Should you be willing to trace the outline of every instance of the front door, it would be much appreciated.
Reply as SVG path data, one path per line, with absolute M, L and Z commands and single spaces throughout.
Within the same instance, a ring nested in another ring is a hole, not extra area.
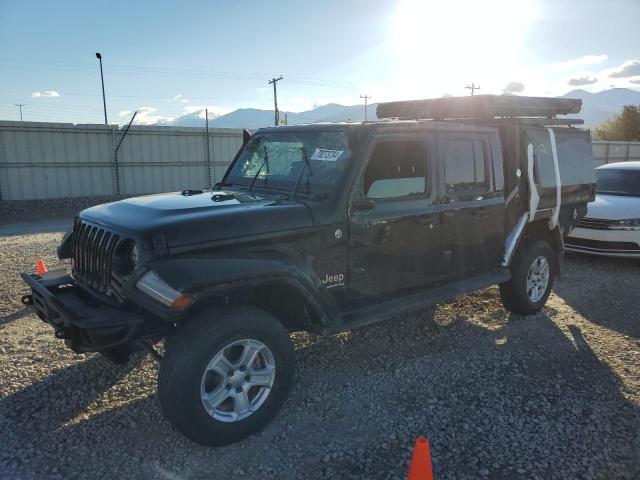
M 448 278 L 463 277 L 486 273 L 499 264 L 503 243 L 504 196 L 502 192 L 496 192 L 493 171 L 489 134 L 472 132 L 466 133 L 442 133 L 438 135 L 438 162 L 441 196 L 442 260 L 442 274 Z
M 349 293 L 355 304 L 370 300 L 381 301 L 397 292 L 420 289 L 434 282 L 438 273 L 438 256 L 440 249 L 440 225 L 435 168 L 433 143 L 424 132 L 410 135 L 387 135 L 374 137 L 368 161 L 358 183 L 350 211 L 349 272 Z

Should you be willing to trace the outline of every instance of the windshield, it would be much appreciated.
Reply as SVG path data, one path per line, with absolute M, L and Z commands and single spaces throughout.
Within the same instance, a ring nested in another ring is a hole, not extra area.
M 226 176 L 225 182 L 228 183 L 266 188 L 293 190 L 300 180 L 298 191 L 328 191 L 342 175 L 350 156 L 347 133 L 338 131 L 322 132 L 307 131 L 303 132 L 290 131 L 255 135 L 247 144 L 240 156 Z
M 601 169 L 596 171 L 596 189 L 597 193 L 615 195 L 640 197 L 640 171 L 628 170 Z

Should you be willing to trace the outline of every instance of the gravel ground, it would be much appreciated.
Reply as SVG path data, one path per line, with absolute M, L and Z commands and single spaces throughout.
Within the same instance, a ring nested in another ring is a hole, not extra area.
M 18 299 L 25 289 L 16 274 L 33 268 L 33 259 L 42 255 L 51 269 L 59 264 L 52 255 L 61 233 L 13 234 L 0 239 L 0 477 L 16 479 L 77 478 L 119 478 L 198 479 L 210 478 L 405 479 L 413 442 L 420 433 L 430 438 L 436 479 L 639 479 L 640 471 L 640 262 L 568 256 L 565 271 L 543 313 L 525 318 L 509 314 L 501 307 L 496 287 L 423 311 L 354 332 L 325 338 L 304 334 L 294 335 L 298 365 L 296 386 L 281 413 L 264 432 L 238 444 L 216 449 L 203 448 L 180 437 L 161 416 L 156 393 L 157 366 L 149 356 L 137 356 L 126 366 L 114 366 L 98 355 L 74 355 L 53 337 L 52 330 L 23 308 Z

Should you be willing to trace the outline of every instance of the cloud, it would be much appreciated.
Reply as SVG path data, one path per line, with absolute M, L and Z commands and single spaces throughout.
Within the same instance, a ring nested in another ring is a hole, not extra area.
M 137 125 L 145 125 L 164 124 L 172 122 L 175 117 L 158 114 L 156 108 L 143 106 L 137 108 L 137 114 L 133 123 Z M 119 113 L 119 117 L 123 118 L 124 121 L 128 122 L 133 112 L 131 111 L 124 110 Z
M 597 78 L 589 76 L 584 76 L 580 77 L 577 77 L 569 79 L 567 83 L 572 86 L 581 86 L 594 84 L 598 82 Z
M 189 103 L 190 100 L 186 98 L 181 94 L 178 94 L 168 100 L 169 101 L 178 101 L 181 103 Z
M 608 56 L 603 54 L 604 55 L 598 55 L 590 54 L 575 59 L 571 59 L 566 61 L 553 63 L 548 67 L 554 70 L 573 70 L 583 66 L 596 64 L 601 63 L 608 60 Z
M 640 85 L 640 79 L 635 79 L 637 80 L 630 80 L 631 83 Z
M 626 62 L 609 74 L 609 78 L 625 78 L 637 76 L 640 76 L 640 60 L 632 60 Z
M 522 82 L 516 81 L 511 81 L 507 83 L 502 92 L 510 94 L 515 94 L 523 92 L 525 88 L 525 86 Z
M 59 97 L 61 96 L 59 92 L 55 91 L 36 91 L 31 94 L 32 98 L 45 97 Z

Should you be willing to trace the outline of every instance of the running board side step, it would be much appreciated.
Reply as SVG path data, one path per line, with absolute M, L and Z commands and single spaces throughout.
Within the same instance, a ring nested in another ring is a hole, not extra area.
M 511 279 L 511 272 L 509 268 L 501 267 L 488 273 L 469 278 L 444 286 L 407 296 L 402 296 L 385 302 L 363 307 L 346 312 L 340 316 L 336 325 L 327 329 L 322 332 L 329 335 L 355 329 L 423 308 L 426 308 L 462 295 L 474 292 L 487 287 L 507 281 Z

